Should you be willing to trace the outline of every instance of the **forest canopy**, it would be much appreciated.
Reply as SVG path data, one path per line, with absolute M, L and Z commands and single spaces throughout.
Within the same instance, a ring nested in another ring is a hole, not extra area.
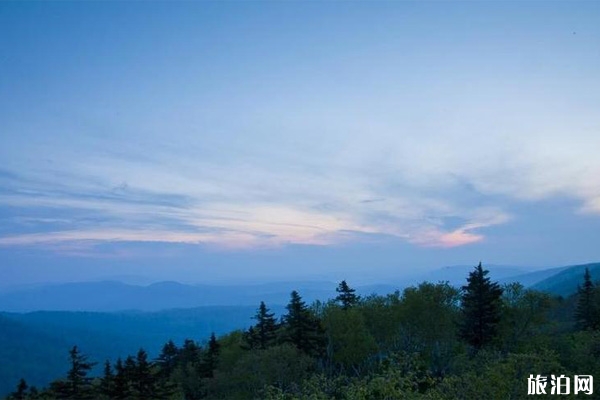
M 25 377 L 16 383 L 14 392 L 6 399 L 173 399 L 195 400 L 200 399 L 468 399 L 518 399 L 527 397 L 529 375 L 600 375 L 600 285 L 593 282 L 587 268 L 576 294 L 565 298 L 525 288 L 517 282 L 501 286 L 488 277 L 488 272 L 480 263 L 468 276 L 464 286 L 456 288 L 446 282 L 432 283 L 427 282 L 384 296 L 375 295 L 360 297 L 346 281 L 339 282 L 334 300 L 307 305 L 298 291 L 292 291 L 285 313 L 278 319 L 263 301 L 258 306 L 252 327 L 217 337 L 213 333 L 203 344 L 189 339 L 179 345 L 171 341 L 165 343 L 159 356 L 151 360 L 144 349 L 113 363 L 105 361 L 101 376 L 91 376 L 90 371 L 97 360 L 90 360 L 76 344 L 69 353 L 70 367 L 63 377 L 44 388 L 29 387 Z

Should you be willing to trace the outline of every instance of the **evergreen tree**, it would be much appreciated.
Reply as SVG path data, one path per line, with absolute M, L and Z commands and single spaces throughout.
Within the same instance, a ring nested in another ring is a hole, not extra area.
M 579 329 L 584 330 L 598 329 L 600 324 L 599 317 L 600 310 L 597 301 L 597 290 L 592 281 L 590 271 L 586 267 L 584 275 L 584 281 L 583 286 L 578 286 L 578 300 L 575 315 L 576 324 Z
M 136 362 L 133 356 L 129 355 L 128 355 L 123 365 L 123 370 L 124 376 L 127 382 L 131 385 L 135 378 L 137 366 L 136 367 Z
M 91 399 L 93 396 L 91 385 L 91 379 L 87 376 L 89 371 L 92 369 L 95 364 L 87 361 L 87 357 L 80 354 L 76 345 L 69 352 L 70 361 L 71 367 L 67 374 L 66 382 L 55 382 L 53 391 L 56 392 L 57 397 L 61 399 Z
M 127 372 L 121 358 L 118 358 L 115 366 L 114 389 L 113 396 L 112 398 L 120 400 L 129 398 L 130 394 L 129 379 L 127 375 Z
M 177 359 L 179 352 L 179 350 L 173 341 L 169 340 L 163 347 L 161 352 L 159 356 L 156 361 L 156 363 L 160 368 L 160 377 L 165 378 L 171 375 L 177 363 Z
M 194 340 L 186 339 L 183 346 L 179 352 L 177 359 L 177 363 L 181 365 L 193 364 L 193 365 L 197 364 L 200 360 L 201 356 L 201 348 Z
M 254 318 L 258 321 L 255 326 L 251 327 L 247 332 L 245 336 L 247 342 L 250 348 L 255 349 L 265 349 L 275 343 L 278 325 L 274 316 L 274 313 L 270 313 L 264 302 L 261 301 L 258 311 Z
M 490 343 L 492 339 L 496 336 L 501 313 L 501 298 L 503 291 L 501 287 L 495 282 L 491 282 L 487 275 L 490 271 L 484 270 L 480 262 L 473 272 L 469 274 L 467 286 L 463 286 L 462 306 L 463 322 L 460 328 L 460 336 L 477 350 Z
M 13 400 L 22 400 L 26 399 L 27 395 L 27 390 L 29 387 L 25 380 L 21 378 L 17 386 L 16 391 L 12 393 L 9 397 L 9 399 Z
M 27 398 L 29 400 L 35 400 L 39 399 L 39 394 L 38 390 L 35 386 L 31 386 L 29 389 L 29 392 Z
M 173 375 L 176 382 L 185 400 L 195 400 L 201 397 L 204 392 L 203 378 L 209 375 L 204 360 L 204 355 L 200 346 L 194 340 L 186 339 L 177 357 L 177 365 Z
M 104 366 L 103 375 L 100 381 L 99 392 L 103 395 L 108 398 L 113 398 L 115 394 L 115 378 L 110 362 L 106 359 Z
M 152 399 L 156 398 L 155 381 L 151 368 L 151 364 L 148 360 L 147 352 L 141 348 L 137 354 L 134 368 L 132 372 L 132 390 L 133 394 L 132 398 L 141 400 Z
M 355 289 L 350 288 L 345 280 L 342 280 L 339 285 L 336 289 L 338 296 L 334 299 L 341 304 L 342 308 L 345 310 L 349 309 L 355 305 L 356 305 L 359 300 L 359 296 L 355 295 Z
M 214 376 L 214 372 L 217 367 L 218 363 L 218 359 L 220 351 L 220 346 L 213 331 L 210 337 L 206 351 L 203 358 L 202 369 L 202 373 L 204 377 L 211 378 Z
M 319 320 L 311 314 L 306 305 L 297 291 L 292 291 L 291 296 L 290 303 L 286 306 L 287 314 L 283 317 L 286 340 L 308 355 L 313 356 L 323 356 L 325 349 L 325 336 Z

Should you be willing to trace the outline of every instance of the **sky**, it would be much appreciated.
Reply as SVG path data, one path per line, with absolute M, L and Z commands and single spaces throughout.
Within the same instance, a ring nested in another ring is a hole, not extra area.
M 447 265 L 487 263 L 531 267 L 559 266 L 600 260 L 600 2 L 478 2 L 380 1 L 93 2 L 0 2 L 0 271 L 5 285 L 127 277 L 201 282 L 306 279 L 347 279 L 379 281 Z

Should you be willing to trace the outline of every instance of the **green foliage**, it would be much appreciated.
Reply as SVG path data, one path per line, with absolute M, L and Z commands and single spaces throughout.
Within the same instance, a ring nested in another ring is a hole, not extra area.
M 467 286 L 463 286 L 462 308 L 463 320 L 461 325 L 460 334 L 461 338 L 476 349 L 480 349 L 490 343 L 495 338 L 500 320 L 501 314 L 501 298 L 503 291 L 497 283 L 491 282 L 487 275 L 489 271 L 483 269 L 481 262 L 475 269 L 475 270 L 469 274 Z
M 396 292 L 386 296 L 370 296 L 362 300 L 361 309 L 361 313 L 363 314 L 367 328 L 375 340 L 378 348 L 378 357 L 382 357 L 387 353 L 399 349 L 401 340 L 399 335 L 400 323 L 403 317 L 401 312 L 400 293 Z
M 577 295 L 578 299 L 577 306 L 575 313 L 576 326 L 582 330 L 596 330 L 600 329 L 600 289 L 593 284 L 590 272 L 586 267 L 584 275 L 584 282 L 582 286 L 578 287 Z
M 176 365 L 178 354 L 179 356 L 179 350 L 173 341 L 169 340 L 163 347 L 160 354 L 156 360 L 156 364 L 159 369 L 159 376 L 163 379 L 167 379 L 172 373 Z
M 333 368 L 353 374 L 359 375 L 364 365 L 368 362 L 370 357 L 377 351 L 377 346 L 375 340 L 368 330 L 365 321 L 363 314 L 357 309 L 344 309 L 337 307 L 329 307 L 324 311 L 323 322 L 327 339 L 327 356 L 331 362 Z
M 257 322 L 254 326 L 249 329 L 245 336 L 246 341 L 251 349 L 265 349 L 275 344 L 277 336 L 277 331 L 279 327 L 274 316 L 274 313 L 270 313 L 264 302 L 261 301 L 258 311 L 254 318 Z
M 325 351 L 325 338 L 321 323 L 309 310 L 305 303 L 297 292 L 293 290 L 290 301 L 286 308 L 288 313 L 283 317 L 284 324 L 283 327 L 283 337 L 284 341 L 291 343 L 299 350 L 310 356 L 314 356 L 318 357 L 323 355 Z
M 262 398 L 261 394 L 265 386 L 271 385 L 285 391 L 290 390 L 296 382 L 300 382 L 309 375 L 310 370 L 314 367 L 314 360 L 291 344 L 285 343 L 280 345 L 270 347 L 263 350 L 251 350 L 247 352 L 240 358 L 231 371 L 218 371 L 216 375 L 216 384 L 225 398 L 232 399 Z
M 69 351 L 69 354 L 71 367 L 67 374 L 67 378 L 63 385 L 58 386 L 58 397 L 64 399 L 84 399 L 93 398 L 91 384 L 91 378 L 87 377 L 89 372 L 95 364 L 87 361 L 87 356 L 81 355 L 76 345 Z
M 189 338 L 179 347 L 172 341 L 167 341 L 155 361 L 151 361 L 144 350 L 115 363 L 106 362 L 101 376 L 94 379 L 89 376 L 92 364 L 74 347 L 70 353 L 70 368 L 66 377 L 39 391 L 22 380 L 8 399 L 46 400 L 65 399 L 127 400 L 154 399 L 174 400 L 227 399 L 307 400 L 484 399 L 518 399 L 527 397 L 527 379 L 529 375 L 584 374 L 600 375 L 600 332 L 592 329 L 574 330 L 568 322 L 574 319 L 576 303 L 582 303 L 581 296 L 564 299 L 556 298 L 512 284 L 501 288 L 489 280 L 480 264 L 471 275 L 462 293 L 446 283 L 424 283 L 387 296 L 370 296 L 358 301 L 342 301 L 318 302 L 309 308 L 297 292 L 293 292 L 281 323 L 277 324 L 274 316 L 262 302 L 256 314 L 256 323 L 249 332 L 235 331 L 218 338 L 213 332 L 204 347 Z M 338 293 L 353 293 L 340 284 Z
M 418 352 L 426 362 L 430 372 L 437 376 L 443 376 L 449 369 L 457 344 L 457 323 L 459 316 L 459 308 L 460 294 L 458 290 L 446 283 L 433 284 L 429 283 L 423 283 L 416 287 L 407 288 L 403 293 L 400 304 L 401 315 L 400 330 L 402 341 L 401 350 L 410 353 Z
M 544 293 L 528 290 L 518 283 L 513 283 L 504 286 L 502 300 L 502 317 L 498 329 L 498 343 L 500 348 L 505 352 L 513 352 L 518 350 L 524 346 L 536 335 L 542 333 L 549 319 L 548 313 L 552 304 L 552 300 L 550 296 Z
M 209 340 L 207 349 L 202 360 L 201 368 L 203 377 L 210 378 L 214 377 L 214 372 L 218 365 L 220 349 L 220 346 L 213 331 Z
M 339 285 L 336 289 L 338 295 L 335 299 L 335 301 L 340 303 L 343 309 L 346 310 L 356 305 L 359 301 L 359 297 L 355 293 L 355 289 L 350 288 L 345 280 L 342 280 Z
M 468 400 L 473 399 L 487 399 L 498 400 L 527 398 L 527 379 L 530 374 L 538 374 L 545 375 L 567 373 L 564 367 L 559 363 L 557 355 L 553 352 L 512 354 L 506 356 L 493 352 L 481 351 L 472 359 L 464 359 L 461 372 L 448 377 L 441 381 L 431 390 L 431 394 L 436 398 L 451 400 L 458 399 Z

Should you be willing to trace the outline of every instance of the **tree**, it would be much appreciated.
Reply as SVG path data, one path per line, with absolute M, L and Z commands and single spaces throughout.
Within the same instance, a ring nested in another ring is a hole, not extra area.
M 548 322 L 548 313 L 551 307 L 552 299 L 549 294 L 525 288 L 519 283 L 514 282 L 503 286 L 502 306 L 502 317 L 498 329 L 498 342 L 503 352 L 514 352 L 522 345 L 539 333 L 542 326 Z
M 581 330 L 589 330 L 598 329 L 600 326 L 600 310 L 597 303 L 597 290 L 591 279 L 591 275 L 589 269 L 586 267 L 584 275 L 584 281 L 583 286 L 578 286 L 578 298 L 577 307 L 575 313 L 576 326 Z
M 323 321 L 325 328 L 327 343 L 327 359 L 331 368 L 337 371 L 342 371 L 358 375 L 361 370 L 362 365 L 377 351 L 377 346 L 375 340 L 368 330 L 366 326 L 364 317 L 358 308 L 345 310 L 335 306 L 329 306 L 324 310 Z
M 354 306 L 358 302 L 359 298 L 355 293 L 355 289 L 350 288 L 345 280 L 342 280 L 339 285 L 336 289 L 336 292 L 340 294 L 334 299 L 341 304 L 343 309 L 346 310 Z
M 272 346 L 264 350 L 253 350 L 245 352 L 241 358 L 237 361 L 231 370 L 224 371 L 224 375 L 220 375 L 215 379 L 222 380 L 221 384 L 225 390 L 219 398 L 226 399 L 265 399 L 264 391 L 265 385 L 272 385 L 284 390 L 288 389 L 302 382 L 308 375 L 314 364 L 311 358 L 291 344 L 285 343 Z M 285 397 L 291 399 L 296 397 Z
M 323 356 L 325 349 L 325 336 L 319 320 L 311 314 L 306 305 L 297 291 L 292 291 L 290 301 L 286 308 L 288 312 L 283 318 L 284 322 L 285 334 L 286 340 L 297 347 L 298 349 L 311 356 Z
M 194 340 L 186 339 L 177 356 L 176 367 L 173 373 L 173 379 L 177 384 L 182 395 L 185 400 L 193 400 L 201 398 L 205 390 L 203 383 L 203 379 L 207 373 L 204 361 L 204 355 L 200 346 Z
M 140 348 L 136 356 L 136 360 L 132 375 L 132 380 L 133 398 L 141 400 L 152 399 L 156 398 L 155 380 L 151 368 L 151 364 L 148 360 L 146 351 Z
M 129 379 L 127 371 L 120 357 L 119 359 L 118 357 L 115 367 L 114 387 L 113 398 L 121 400 L 129 398 L 130 394 L 130 390 Z
M 27 390 L 29 387 L 25 380 L 21 378 L 17 386 L 16 391 L 11 394 L 8 398 L 11 399 L 18 400 L 22 400 L 26 399 L 27 394 Z
M 171 375 L 171 374 L 175 368 L 177 361 L 177 357 L 179 353 L 179 350 L 173 341 L 169 340 L 163 347 L 161 352 L 159 356 L 156 361 L 156 363 L 160 368 L 160 373 L 161 377 L 165 378 Z
M 100 380 L 99 392 L 103 395 L 108 398 L 113 398 L 115 394 L 115 389 L 114 387 L 115 383 L 115 379 L 110 362 L 106 359 L 104 366 L 103 376 Z
M 278 325 L 274 316 L 274 313 L 270 313 L 264 302 L 261 301 L 258 311 L 254 318 L 258 321 L 255 326 L 251 327 L 247 332 L 245 336 L 247 342 L 251 349 L 265 349 L 270 346 L 275 344 L 276 335 L 277 333 Z
M 76 345 L 69 351 L 69 355 L 71 367 L 67 373 L 67 377 L 65 381 L 58 381 L 54 382 L 51 389 L 59 399 L 89 399 L 93 398 L 93 394 L 91 384 L 91 378 L 87 377 L 88 372 L 92 369 L 95 363 L 87 361 L 87 357 L 80 354 Z
M 404 290 L 399 307 L 400 319 L 397 330 L 400 337 L 398 344 L 398 349 L 409 354 L 418 353 L 430 372 L 434 375 L 440 377 L 445 375 L 454 359 L 454 350 L 456 346 L 457 321 L 459 316 L 459 310 L 460 292 L 455 288 L 446 282 L 436 284 L 425 282 L 416 287 L 409 287 Z
M 462 302 L 461 306 L 463 319 L 460 329 L 460 337 L 476 349 L 480 349 L 491 342 L 496 335 L 501 314 L 501 298 L 503 291 L 501 287 L 495 282 L 491 282 L 487 275 L 489 271 L 483 269 L 481 262 L 469 275 L 467 280 L 468 284 L 462 287 L 463 291 Z
M 220 351 L 220 346 L 213 331 L 210 337 L 206 351 L 203 358 L 202 371 L 204 377 L 210 378 L 214 377 L 214 372 L 217 367 L 218 363 L 218 359 Z

